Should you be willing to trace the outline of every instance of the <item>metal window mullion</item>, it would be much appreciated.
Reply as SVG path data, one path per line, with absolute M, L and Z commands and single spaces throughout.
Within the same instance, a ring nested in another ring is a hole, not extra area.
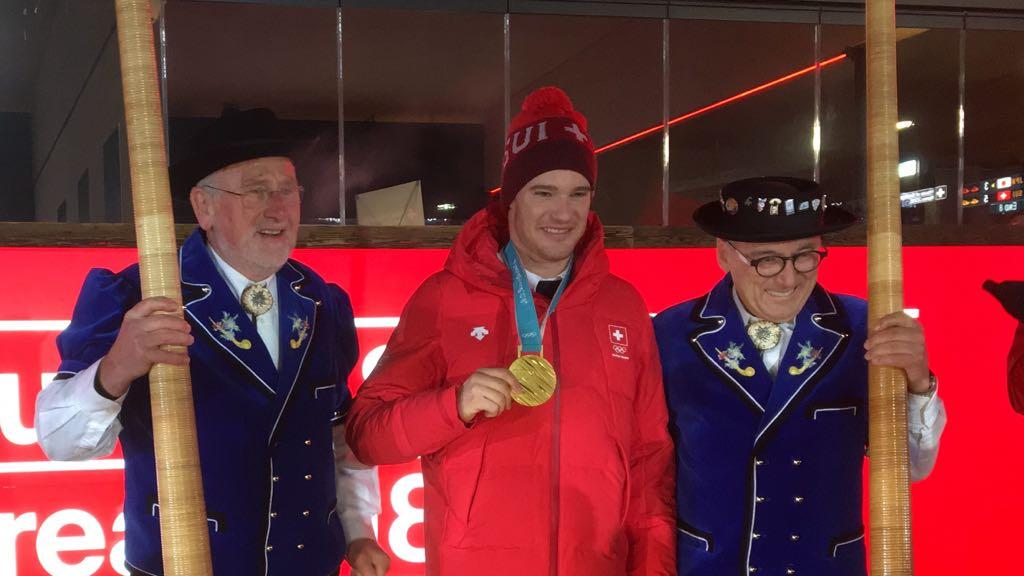
M 956 220 L 958 226 L 963 224 L 963 190 L 965 183 L 965 104 L 966 78 L 966 13 L 963 17 L 963 24 L 959 32 L 958 85 L 957 132 L 958 155 L 957 160 L 957 187 Z
M 162 110 L 166 160 L 170 165 L 170 145 L 169 122 L 168 91 L 167 48 L 166 19 L 166 2 L 162 1 L 159 8 L 158 21 L 159 67 L 160 94 Z
M 509 127 L 511 120 L 511 50 L 510 23 L 511 15 L 507 10 L 503 18 L 503 62 L 504 84 L 504 127 Z
M 814 44 L 813 48 L 815 69 L 814 74 L 814 113 L 812 129 L 813 171 L 813 180 L 820 183 L 820 153 L 822 145 L 821 112 L 821 99 L 822 95 L 821 76 L 821 13 L 819 10 L 819 20 L 814 27 Z
M 343 10 L 340 1 L 336 10 L 336 34 L 337 86 L 336 90 L 337 108 L 338 169 L 339 203 L 338 219 L 341 225 L 347 225 L 346 203 L 345 157 L 344 126 L 344 101 L 343 46 Z
M 662 21 L 662 33 L 663 37 L 662 48 L 662 118 L 663 122 L 662 129 L 662 215 L 661 222 L 662 226 L 669 226 L 669 206 L 670 198 L 669 194 L 670 182 L 670 129 L 669 125 L 670 117 L 670 20 L 667 16 Z

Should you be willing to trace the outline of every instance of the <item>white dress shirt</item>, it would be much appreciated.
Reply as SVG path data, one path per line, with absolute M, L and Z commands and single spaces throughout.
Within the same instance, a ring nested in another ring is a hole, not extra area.
M 124 396 L 112 401 L 97 393 L 94 386 L 101 359 L 70 378 L 53 380 L 37 397 L 35 421 L 39 444 L 51 460 L 77 461 L 103 457 L 112 453 L 122 427 L 118 418 Z M 381 513 L 379 481 L 376 467 L 366 466 L 357 460 L 345 442 L 344 426 L 338 425 L 333 430 L 336 476 L 337 510 L 348 542 L 363 538 L 376 538 L 372 518 Z M 272 276 L 264 281 L 274 297 L 274 303 L 270 311 L 257 317 L 257 329 L 277 367 L 279 356 L 278 315 L 276 277 Z M 237 297 L 251 282 L 229 265 L 211 248 L 210 252 L 217 267 Z
M 936 392 L 927 396 L 908 394 L 908 445 L 911 481 L 921 481 L 928 476 L 934 467 L 938 452 L 940 438 L 946 423 L 946 412 L 942 401 Z M 778 323 L 783 333 L 777 345 L 769 350 L 761 351 L 762 361 L 774 378 L 790 341 L 795 327 L 795 322 Z M 750 314 L 746 309 L 734 289 L 733 298 L 738 309 L 744 326 L 760 319 Z
M 236 300 L 240 301 L 242 292 L 251 284 L 262 284 L 270 291 L 272 298 L 272 307 L 266 312 L 256 317 L 255 322 L 258 333 L 273 362 L 275 368 L 279 368 L 280 351 L 279 346 L 279 311 L 276 275 L 272 275 L 268 278 L 255 282 L 249 279 L 236 270 L 220 257 L 214 249 L 208 245 L 208 250 L 211 255 L 217 269 L 234 294 Z
M 535 291 L 538 284 L 542 281 L 549 281 L 558 280 L 564 276 L 568 269 L 568 265 L 558 274 L 549 278 L 544 278 L 524 268 L 523 268 L 527 277 L 528 283 L 531 291 Z

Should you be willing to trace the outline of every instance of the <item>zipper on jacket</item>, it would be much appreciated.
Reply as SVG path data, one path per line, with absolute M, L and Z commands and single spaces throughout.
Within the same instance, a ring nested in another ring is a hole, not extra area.
M 559 549 L 560 510 L 560 391 L 565 382 L 561 376 L 557 323 L 554 316 L 550 317 L 551 327 L 552 357 L 556 375 L 559 375 L 559 381 L 555 389 L 552 430 L 552 473 L 551 498 L 550 537 L 551 545 L 549 575 L 558 576 Z

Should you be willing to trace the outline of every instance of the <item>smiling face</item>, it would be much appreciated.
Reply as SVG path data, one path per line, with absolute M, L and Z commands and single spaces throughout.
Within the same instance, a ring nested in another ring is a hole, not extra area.
M 593 192 L 590 184 L 584 176 L 574 171 L 566 170 L 553 170 L 540 174 L 529 181 L 515 197 L 510 205 L 508 214 L 510 237 L 525 268 L 542 277 L 553 277 L 564 269 L 578 242 L 585 231 Z
M 807 301 L 817 282 L 818 269 L 804 273 L 797 272 L 789 260 L 780 274 L 767 278 L 760 276 L 754 267 L 743 261 L 744 256 L 750 261 L 767 256 L 791 257 L 802 252 L 822 249 L 822 240 L 819 236 L 783 242 L 761 243 L 732 242 L 733 246 L 721 239 L 717 239 L 717 259 L 722 270 L 731 274 L 736 292 L 747 311 L 758 318 L 775 322 L 787 322 L 793 320 Z
M 290 200 L 278 194 L 270 194 L 262 205 L 248 207 L 241 196 L 211 189 L 200 185 L 192 189 L 190 198 L 200 226 L 206 233 L 209 244 L 226 262 L 250 280 L 260 281 L 276 273 L 285 263 L 295 246 L 300 216 L 300 205 L 295 196 Z M 202 183 L 243 194 L 258 190 L 280 190 L 297 187 L 295 168 L 289 159 L 282 157 L 265 157 L 233 164 L 218 171 L 205 178 Z

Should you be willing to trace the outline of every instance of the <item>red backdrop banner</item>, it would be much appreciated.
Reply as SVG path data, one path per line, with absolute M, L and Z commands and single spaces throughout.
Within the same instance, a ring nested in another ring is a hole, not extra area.
M 1019 263 L 1024 261 L 1024 247 L 963 247 L 908 247 L 904 253 L 906 307 L 918 309 L 928 337 L 930 358 L 950 417 L 933 476 L 913 486 L 915 561 L 918 575 L 1018 574 L 1016 526 L 1024 513 L 1016 482 L 1024 476 L 1024 463 L 1016 451 L 1024 434 L 1024 417 L 1011 412 L 1006 396 L 1006 354 L 1016 324 L 981 287 L 983 280 L 1024 279 Z M 68 249 L 0 248 L 0 263 L 8 272 L 0 289 L 0 576 L 123 574 L 124 541 L 122 463 L 119 449 L 107 459 L 83 463 L 49 463 L 35 442 L 33 419 L 35 396 L 58 366 L 55 337 L 68 322 L 84 275 L 92 266 L 119 270 L 135 260 L 134 249 Z M 294 256 L 349 291 L 355 309 L 361 355 L 348 384 L 355 391 L 376 362 L 409 296 L 426 277 L 443 266 L 447 250 L 299 249 Z M 638 287 L 652 313 L 707 291 L 721 276 L 711 248 L 610 250 L 612 270 Z M 394 558 L 392 575 L 423 574 L 422 485 L 417 462 L 381 469 L 383 511 L 377 522 L 380 542 Z M 832 291 L 865 296 L 866 253 L 863 248 L 833 248 L 821 269 L 821 282 Z

